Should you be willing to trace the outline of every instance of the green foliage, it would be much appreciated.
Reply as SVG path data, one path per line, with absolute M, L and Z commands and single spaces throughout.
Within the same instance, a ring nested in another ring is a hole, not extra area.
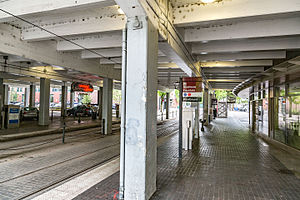
M 163 101 L 166 95 L 166 92 L 158 91 L 157 92 L 158 96 L 159 94 L 160 99 L 160 103 L 161 113 L 163 109 Z
M 166 94 L 166 92 L 158 91 L 157 90 L 158 95 L 162 98 L 160 99 L 164 99 L 164 98 Z
M 215 92 L 217 100 L 219 101 L 224 100 L 226 100 L 227 96 L 227 91 L 225 90 L 216 90 Z
M 91 96 L 89 95 L 83 95 L 82 102 L 81 100 L 82 104 L 90 104 L 91 102 Z
M 175 94 L 177 102 L 179 102 L 179 90 L 175 89 Z
M 18 98 L 17 92 L 13 91 L 11 91 L 10 98 L 11 103 L 12 102 L 16 102 L 17 100 L 17 96 Z
M 113 102 L 117 104 L 121 104 L 121 90 L 115 90 L 114 88 L 113 93 Z

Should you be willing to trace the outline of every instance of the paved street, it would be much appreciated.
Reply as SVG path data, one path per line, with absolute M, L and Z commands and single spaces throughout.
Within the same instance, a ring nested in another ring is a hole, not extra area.
M 300 180 L 279 161 L 281 156 L 292 158 L 288 153 L 268 145 L 248 132 L 247 125 L 248 125 L 247 118 L 248 113 L 238 112 L 231 112 L 228 119 L 216 119 L 206 130 L 202 135 L 199 143 L 194 142 L 194 150 L 188 152 L 184 151 L 182 161 L 178 161 L 177 154 L 178 156 L 177 144 L 178 138 L 176 134 L 169 140 L 158 148 L 158 161 L 157 190 L 151 200 L 202 200 L 274 200 L 300 200 Z M 116 173 L 75 198 L 74 200 L 94 200 L 99 199 L 104 200 L 113 199 L 118 190 L 119 173 Z
M 67 133 L 66 144 L 62 144 L 61 139 L 61 134 L 49 135 L 40 137 L 36 137 L 2 143 L 1 144 L 0 156 L 4 157 L 0 161 L 0 200 L 19 199 L 24 198 L 31 194 L 47 188 L 67 178 L 75 175 L 81 172 L 99 165 L 119 155 L 119 132 L 115 135 L 111 135 L 104 137 L 99 134 L 99 128 L 89 129 Z M 158 137 L 166 136 L 174 131 L 174 121 L 163 122 L 158 124 Z M 117 129 L 120 124 L 115 124 L 113 129 Z

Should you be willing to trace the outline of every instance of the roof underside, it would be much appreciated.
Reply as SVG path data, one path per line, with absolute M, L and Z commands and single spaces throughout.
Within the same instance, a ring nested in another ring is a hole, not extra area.
M 25 83 L 38 82 L 38 69 L 47 69 L 48 76 L 54 80 L 65 81 L 80 80 L 98 84 L 102 77 L 109 77 L 120 81 L 122 34 L 122 30 L 125 26 L 126 16 L 120 10 L 118 5 L 112 0 L 100 0 L 62 1 L 47 0 L 41 1 L 27 0 L 26 6 L 21 0 L 0 1 L 0 7 L 21 19 L 0 11 L 0 34 L 5 37 L 0 38 L 0 54 L 8 56 L 6 70 L 0 75 L 6 79 L 20 80 Z M 201 67 L 204 77 L 213 89 L 233 89 L 246 80 L 300 54 L 300 2 L 296 0 L 287 0 L 283 5 L 281 0 L 219 0 L 211 4 L 204 4 L 194 0 L 170 0 L 169 5 L 170 19 L 183 41 L 194 63 Z M 192 74 L 178 66 L 177 59 L 166 44 L 166 40 L 162 36 L 159 41 L 158 64 L 158 83 L 161 88 L 173 88 L 180 77 Z M 2 68 L 5 60 L 0 58 Z M 300 63 L 292 63 L 295 67 Z

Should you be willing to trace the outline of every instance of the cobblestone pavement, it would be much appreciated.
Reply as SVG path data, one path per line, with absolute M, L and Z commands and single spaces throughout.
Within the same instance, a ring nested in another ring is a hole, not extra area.
M 177 156 L 178 137 L 175 135 L 168 141 L 158 148 L 158 163 L 157 190 L 151 199 L 170 200 L 187 200 L 191 199 L 204 200 L 269 200 L 273 199 L 284 200 L 300 200 L 300 180 L 298 179 L 269 152 L 270 147 L 258 140 L 248 132 L 247 123 L 235 114 L 227 119 L 218 119 L 213 122 L 211 126 L 206 129 L 205 133 L 201 135 L 200 141 L 194 143 L 194 150 L 188 152 L 184 151 L 182 161 L 178 161 Z M 118 188 L 119 175 L 116 173 L 75 198 L 73 200 L 113 199 L 116 195 Z
M 61 135 L 57 135 L 44 136 L 2 143 L 1 144 L 0 155 L 9 154 L 6 158 L 0 159 L 0 200 L 20 199 L 34 192 L 48 187 L 64 179 L 105 161 L 119 155 L 119 134 L 107 136 L 103 138 L 98 129 L 93 129 L 78 131 L 67 133 L 66 144 L 61 144 Z M 159 133 L 166 135 L 165 129 L 173 123 L 171 120 L 158 125 Z M 6 150 L 2 150 L 6 148 L 19 148 L 20 145 L 22 147 L 16 151 Z M 26 146 L 32 142 L 32 146 Z M 43 143 L 51 141 L 45 144 Z

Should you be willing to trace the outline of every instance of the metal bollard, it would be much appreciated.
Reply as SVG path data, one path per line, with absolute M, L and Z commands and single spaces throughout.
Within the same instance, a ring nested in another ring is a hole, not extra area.
M 81 123 L 81 115 L 79 115 L 78 119 L 78 123 Z
M 65 141 L 65 131 L 66 123 L 64 121 L 63 126 L 63 133 L 62 142 L 64 145 Z
M 200 118 L 201 126 L 201 131 L 204 132 L 204 124 L 206 121 L 206 119 L 202 120 Z
M 191 149 L 190 148 L 190 144 L 189 146 L 190 140 L 190 134 L 191 122 L 189 119 L 187 122 L 187 150 Z
M 103 119 L 102 122 L 102 134 L 105 135 L 105 119 Z
M 53 121 L 53 114 L 54 116 L 53 112 L 53 108 L 51 111 L 51 121 Z

